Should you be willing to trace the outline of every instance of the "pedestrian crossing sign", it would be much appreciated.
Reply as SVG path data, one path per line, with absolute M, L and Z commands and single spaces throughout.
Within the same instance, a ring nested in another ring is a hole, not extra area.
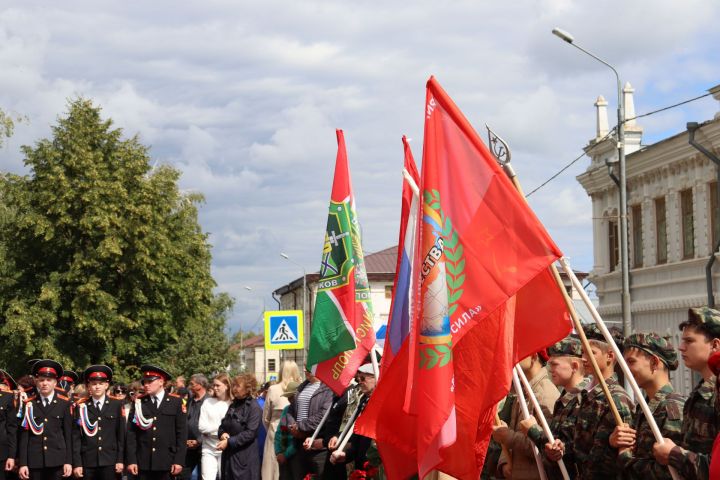
M 303 313 L 301 310 L 287 310 L 283 311 L 266 311 L 264 316 L 265 328 L 265 349 L 270 350 L 299 349 L 304 348 Z

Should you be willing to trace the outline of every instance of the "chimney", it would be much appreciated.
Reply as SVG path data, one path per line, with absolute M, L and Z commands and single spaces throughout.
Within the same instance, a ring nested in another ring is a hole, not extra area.
M 633 95 L 635 90 L 634 90 L 628 81 L 623 88 L 623 98 L 625 106 L 625 119 L 632 119 L 625 122 L 626 127 L 633 127 L 637 124 L 634 118 L 636 116 L 634 103 L 634 99 Z
M 596 108 L 596 139 L 598 140 L 607 135 L 609 131 L 607 111 L 607 107 L 608 103 L 601 94 L 597 99 L 594 105 Z

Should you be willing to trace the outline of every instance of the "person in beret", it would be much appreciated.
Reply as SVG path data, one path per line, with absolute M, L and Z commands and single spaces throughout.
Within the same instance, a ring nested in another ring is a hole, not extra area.
M 23 406 L 23 418 L 18 450 L 18 474 L 22 480 L 53 480 L 70 476 L 72 472 L 72 416 L 70 399 L 56 389 L 58 380 L 63 372 L 62 366 L 56 361 L 45 359 L 33 363 L 32 375 L 35 379 L 35 393 L 26 399 Z
M 624 343 L 623 355 L 630 370 L 639 387 L 644 390 L 655 421 L 664 437 L 679 441 L 682 423 L 682 410 L 685 398 L 673 390 L 669 372 L 677 369 L 678 363 L 677 354 L 670 342 L 655 333 L 636 333 L 627 337 Z M 625 425 L 617 426 L 610 438 L 611 445 L 619 450 L 619 461 L 627 478 L 634 479 L 648 478 L 667 479 L 672 478 L 668 468 L 656 462 L 652 453 L 652 447 L 655 442 L 655 437 L 639 405 L 638 405 L 633 416 L 631 426 Z
M 136 397 L 129 415 L 126 443 L 128 470 L 130 474 L 139 476 L 140 480 L 166 480 L 181 473 L 186 453 L 187 427 L 187 416 L 182 399 L 179 395 L 166 392 L 165 385 L 171 379 L 171 375 L 160 367 L 152 365 L 142 365 L 141 369 L 144 394 Z
M 569 472 L 575 473 L 572 441 L 577 420 L 577 409 L 581 400 L 581 392 L 585 390 L 590 381 L 584 377 L 584 368 L 582 358 L 582 348 L 581 343 L 577 336 L 571 335 L 546 349 L 549 356 L 548 365 L 552 383 L 562 389 L 562 393 L 554 405 L 552 417 L 548 419 L 550 429 L 555 437 L 555 442 L 551 444 L 549 440 L 533 415 L 520 422 L 521 430 L 533 441 L 540 451 L 544 450 L 548 460 L 547 465 L 554 474 L 553 477 L 559 478 L 560 472 L 556 462 L 562 458 Z
M 89 396 L 78 401 L 74 413 L 75 422 L 73 432 L 73 472 L 75 477 L 90 480 L 115 480 L 116 474 L 121 474 L 124 468 L 125 440 L 125 422 L 123 414 L 123 401 L 107 394 L 114 373 L 111 368 L 105 365 L 94 365 L 87 368 L 82 375 Z
M 0 384 L 3 388 L 0 391 L 0 480 L 5 480 L 6 475 L 6 471 L 10 471 L 14 468 L 17 445 L 17 429 L 18 425 L 13 390 L 17 390 L 17 384 L 10 374 L 4 370 L 0 370 Z
M 671 439 L 665 438 L 663 443 L 656 443 L 653 448 L 655 458 L 662 465 L 673 465 L 683 479 L 706 478 L 709 467 L 711 449 L 719 430 L 715 411 L 716 379 L 709 364 L 709 357 L 720 350 L 720 311 L 709 307 L 689 308 L 687 319 L 678 325 L 682 335 L 679 350 L 686 366 L 697 373 L 702 377 L 686 401 L 683 410 L 683 420 L 680 440 L 677 444 Z

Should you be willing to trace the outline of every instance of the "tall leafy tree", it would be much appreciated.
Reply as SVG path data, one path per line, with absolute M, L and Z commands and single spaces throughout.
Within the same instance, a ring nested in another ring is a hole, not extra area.
M 201 194 L 182 194 L 177 187 L 179 171 L 167 166 L 151 169 L 148 149 L 135 137 L 124 139 L 120 129 L 113 128 L 111 120 L 102 118 L 100 108 L 83 98 L 69 102 L 68 111 L 52 129 L 52 137 L 22 148 L 30 176 L 5 175 L 0 181 L 0 302 L 0 361 L 18 372 L 24 370 L 24 361 L 32 357 L 51 357 L 78 369 L 99 361 L 113 365 L 122 380 L 136 376 L 139 365 L 148 359 L 169 365 L 177 374 L 216 370 L 226 364 L 225 313 L 233 304 L 225 295 L 217 298 L 212 294 L 215 283 L 210 272 L 211 255 L 207 237 L 198 224 L 197 205 L 203 200 Z

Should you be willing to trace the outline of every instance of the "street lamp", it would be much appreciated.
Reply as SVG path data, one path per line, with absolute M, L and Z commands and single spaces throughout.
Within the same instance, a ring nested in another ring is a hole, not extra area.
M 306 307 L 307 304 L 306 299 L 307 290 L 306 271 L 304 267 L 300 264 L 292 259 L 285 252 L 280 252 L 280 256 L 284 259 L 287 260 L 297 266 L 302 270 L 303 274 L 303 291 L 302 296 L 303 326 L 304 334 L 302 354 L 302 367 L 305 368 L 306 357 L 305 346 L 305 340 L 308 336 L 308 332 L 306 328 L 307 324 L 306 317 L 307 312 Z
M 553 28 L 552 33 L 564 41 L 611 69 L 615 75 L 617 83 L 617 145 L 619 161 L 619 189 L 620 193 L 619 220 L 620 231 L 619 240 L 620 262 L 622 283 L 621 296 L 623 334 L 627 337 L 631 332 L 631 324 L 629 278 L 627 207 L 627 194 L 626 167 L 624 138 L 625 134 L 624 121 L 625 110 L 622 86 L 618 72 L 612 65 L 576 44 L 572 35 L 558 28 Z

